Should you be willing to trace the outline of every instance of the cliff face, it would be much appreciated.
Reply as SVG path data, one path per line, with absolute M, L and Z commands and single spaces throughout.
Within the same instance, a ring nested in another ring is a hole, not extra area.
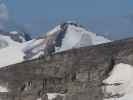
M 125 63 L 133 65 L 133 38 L 129 39 L 121 40 L 110 43 L 99 45 L 98 46 L 86 47 L 78 49 L 74 49 L 56 54 L 51 56 L 52 57 L 42 57 L 38 59 L 22 63 L 9 66 L 0 69 L 0 86 L 6 87 L 8 90 L 8 92 L 0 93 L 0 98 L 3 100 L 37 100 L 37 98 L 42 98 L 42 100 L 47 100 L 46 93 L 60 93 L 65 95 L 63 98 L 60 96 L 54 100 L 103 100 L 103 95 L 101 87 L 102 85 L 102 80 L 106 78 L 107 77 L 109 72 L 112 70 L 114 65 L 118 63 Z

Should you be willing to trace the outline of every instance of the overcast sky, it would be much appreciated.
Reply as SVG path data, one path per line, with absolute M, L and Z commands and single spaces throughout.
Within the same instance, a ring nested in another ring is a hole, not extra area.
M 133 36 L 133 0 L 3 0 L 4 3 L 7 8 L 9 14 L 8 15 L 9 19 L 13 21 L 10 22 L 12 22 L 19 25 L 24 25 L 27 29 L 28 31 L 34 35 L 39 35 L 37 34 L 45 32 L 47 31 L 53 27 L 61 22 L 69 20 L 74 20 L 80 23 L 86 27 L 90 30 L 99 34 L 107 35 L 111 38 L 117 39 L 126 37 Z

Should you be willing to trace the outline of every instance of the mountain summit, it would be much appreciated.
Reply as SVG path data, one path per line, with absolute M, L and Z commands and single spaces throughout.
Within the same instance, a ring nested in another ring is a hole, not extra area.
M 52 30 L 47 33 L 47 36 L 52 36 L 53 41 L 54 40 L 56 51 L 62 51 L 74 48 L 77 48 L 86 46 L 95 45 L 103 43 L 110 42 L 110 40 L 102 36 L 99 36 L 94 33 L 91 32 L 86 29 L 86 28 L 79 24 L 71 21 L 67 21 L 69 22 L 65 22 L 59 25 Z

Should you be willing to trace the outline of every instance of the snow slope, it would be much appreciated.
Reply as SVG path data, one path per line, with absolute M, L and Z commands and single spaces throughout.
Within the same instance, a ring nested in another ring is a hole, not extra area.
M 25 54 L 24 59 L 27 60 L 38 58 L 40 56 L 44 54 L 44 49 L 46 49 L 47 42 L 46 44 L 47 41 L 44 39 L 34 39 L 32 40 L 27 42 L 23 44 L 23 49 L 22 50 L 24 53 Z
M 0 63 L 0 67 L 2 67 L 18 63 L 23 62 L 23 61 L 37 58 L 41 55 L 43 55 L 43 51 L 44 51 L 46 45 L 44 39 L 35 39 L 22 43 L 14 43 L 14 42 L 8 46 L 0 50 L 0 58 L 1 56 Z
M 132 66 L 128 64 L 121 63 L 116 65 L 115 64 L 114 68 L 110 74 L 110 76 L 102 82 L 106 84 L 103 88 L 105 94 L 105 97 L 108 97 L 103 100 L 133 100 L 133 66 Z
M 10 65 L 21 62 L 25 59 L 23 59 L 24 53 L 20 50 L 22 49 L 21 46 L 17 46 L 19 45 L 15 46 L 11 46 L 4 48 L 0 50 L 0 67 L 2 67 Z
M 55 44 L 56 52 L 67 50 L 69 49 L 82 47 L 87 46 L 100 44 L 110 42 L 110 40 L 104 37 L 96 35 L 96 34 L 91 32 L 87 30 L 82 26 L 76 23 L 72 22 L 69 21 L 69 22 L 64 23 L 60 25 L 59 25 L 49 32 L 48 32 L 47 36 L 53 36 L 52 38 Z
M 13 41 L 9 36 L 1 35 L 0 33 L 0 49 L 5 48 L 9 46 L 15 46 L 21 44 L 19 42 Z
M 39 57 L 42 55 L 50 55 L 53 53 L 60 52 L 65 50 L 69 50 L 69 49 L 82 47 L 86 46 L 95 45 L 103 43 L 110 42 L 110 40 L 101 36 L 98 36 L 94 33 L 88 31 L 83 27 L 80 25 L 76 23 L 71 22 L 67 22 L 62 24 L 57 26 L 57 27 L 50 31 L 49 31 L 45 37 L 38 38 L 27 41 L 26 42 L 26 38 L 24 34 L 18 34 L 20 33 L 13 31 L 15 32 L 5 33 L 7 34 L 0 33 L 0 41 L 3 41 L 1 42 L 0 43 L 0 58 L 1 56 L 0 63 L 0 67 L 2 67 L 17 63 L 27 60 L 29 60 L 34 59 Z M 29 38 L 27 35 L 26 36 Z
M 24 42 L 26 41 L 25 37 L 24 37 L 20 34 L 18 32 L 14 31 L 15 32 L 0 32 L 0 58 L 1 56 L 0 61 L 0 67 L 6 66 L 17 63 L 24 61 L 23 57 L 24 57 L 25 54 L 24 53 L 22 50 L 25 46 L 24 47 Z

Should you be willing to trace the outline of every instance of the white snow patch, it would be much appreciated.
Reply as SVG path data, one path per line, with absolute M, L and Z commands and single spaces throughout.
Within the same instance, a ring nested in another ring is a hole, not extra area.
M 69 50 L 67 49 L 72 49 L 81 39 L 83 32 L 82 34 L 82 30 L 81 32 L 76 32 L 75 27 L 76 26 L 69 26 L 68 31 L 67 29 L 67 33 L 64 39 L 63 40 L 62 45 L 60 49 L 60 51 Z
M 109 77 L 102 82 L 108 84 L 108 85 L 103 87 L 105 91 L 104 90 L 105 94 L 118 95 L 118 94 L 122 96 L 118 98 L 116 97 L 111 97 L 108 99 L 103 99 L 106 100 L 133 100 L 133 66 L 128 64 L 121 63 L 116 65 L 115 65 Z
M 21 44 L 17 42 L 12 40 L 10 37 L 2 35 L 0 35 L 0 45 L 1 47 L 0 48 L 4 48 L 10 46 L 14 46 L 19 45 Z
M 0 67 L 3 67 L 17 63 L 24 61 L 23 60 L 24 53 L 22 52 L 23 44 L 15 41 L 13 40 L 8 36 L 0 35 Z
M 93 43 L 93 45 L 96 45 L 106 43 L 110 42 L 112 41 L 102 36 L 94 35 L 94 37 L 92 37 Z
M 0 67 L 2 67 L 14 64 L 21 62 L 25 59 L 22 58 L 24 57 L 24 53 L 22 52 L 20 47 L 18 46 L 9 46 L 9 47 L 1 49 L 0 52 Z
M 60 48 L 58 48 L 57 52 L 58 52 L 74 48 L 84 47 L 87 46 L 100 44 L 104 43 L 111 42 L 110 40 L 105 38 L 101 36 L 98 36 L 94 33 L 90 32 L 87 30 L 81 27 L 76 27 L 72 25 L 69 25 L 64 38 L 63 39 L 62 44 Z
M 9 92 L 9 91 L 6 87 L 2 86 L 0 86 L 0 92 Z
M 47 93 L 48 97 L 48 100 L 52 100 L 58 96 L 59 95 L 60 96 L 64 96 L 64 94 L 56 93 Z
M 44 52 L 43 52 L 46 46 L 45 40 L 43 39 L 34 39 L 30 41 L 22 43 L 15 42 L 9 38 L 8 37 L 4 37 L 3 41 L 7 41 L 10 43 L 6 43 L 9 45 L 5 47 L 4 46 L 1 50 L 0 48 L 0 67 L 4 67 L 10 65 L 22 62 L 26 59 L 23 58 L 28 54 L 24 53 L 27 51 L 32 54 L 33 52 L 33 57 L 31 54 L 31 59 L 29 56 L 29 60 L 32 59 L 38 58 L 39 56 L 44 54 Z M 3 37 L 0 37 L 0 39 L 1 41 Z

